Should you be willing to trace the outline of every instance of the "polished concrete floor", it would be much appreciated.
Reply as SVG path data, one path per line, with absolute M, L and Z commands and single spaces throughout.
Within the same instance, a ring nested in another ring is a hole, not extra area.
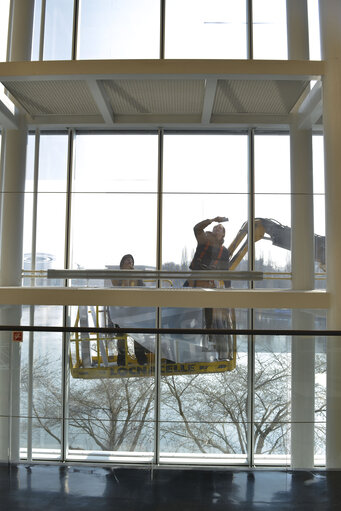
M 86 466 L 26 465 L 20 464 L 15 466 L 0 465 L 0 511 L 25 510 L 60 510 L 64 511 L 73 510 L 167 511 L 254 510 L 308 510 L 341 510 L 341 471 L 317 471 L 253 470 L 157 469 L 159 470 Z

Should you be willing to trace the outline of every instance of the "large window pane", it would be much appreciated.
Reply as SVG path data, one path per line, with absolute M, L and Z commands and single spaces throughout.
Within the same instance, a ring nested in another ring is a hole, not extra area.
M 73 16 L 73 12 L 74 2 L 69 0 L 46 0 L 45 30 L 44 43 L 44 49 L 43 56 L 44 60 L 70 60 L 72 56 Z
M 96 136 L 79 135 L 76 140 L 76 161 L 72 199 L 72 268 L 103 268 L 109 265 L 119 265 L 122 256 L 128 253 L 133 255 L 136 266 L 143 267 L 149 266 L 155 267 L 156 254 L 157 168 L 157 136 L 116 135 Z
M 32 248 L 32 232 L 33 210 L 34 196 L 33 198 L 34 182 L 34 163 L 35 141 L 35 136 L 29 134 L 28 139 L 26 161 L 26 173 L 25 190 L 24 213 L 23 251 L 24 257 L 24 269 L 31 270 L 32 254 L 31 252 Z M 28 281 L 26 285 L 29 285 Z
M 33 31 L 32 38 L 31 61 L 39 60 L 40 54 L 39 56 L 40 48 L 40 38 L 41 20 L 42 4 L 42 0 L 35 0 L 34 11 Z
M 20 438 L 21 456 L 26 459 L 30 420 L 32 429 L 32 459 L 61 459 L 63 417 L 62 412 L 62 349 L 63 337 L 61 333 L 34 332 L 36 333 L 25 333 L 21 356 L 21 388 L 20 401 L 21 431 Z M 39 326 L 62 326 L 63 308 L 54 306 L 33 306 L 34 325 Z M 22 306 L 22 324 L 30 324 L 31 306 Z M 32 381 L 32 410 L 28 409 L 30 385 Z M 30 365 L 29 350 L 32 350 L 33 365 Z
M 154 406 L 155 336 L 147 335 L 124 336 L 85 333 L 72 335 L 70 340 L 71 354 L 70 360 L 71 368 L 69 399 L 69 459 L 111 460 L 119 451 L 128 461 L 138 454 L 140 461 L 151 461 L 154 448 Z M 118 324 L 122 327 L 133 326 L 155 326 L 156 311 L 129 307 L 83 307 L 72 307 L 72 324 L 79 326 L 107 326 L 111 323 Z M 141 361 L 141 352 L 143 348 L 145 360 Z
M 101 0 L 100 4 L 97 0 L 84 0 L 80 3 L 78 59 L 112 59 L 145 58 L 159 58 L 160 0 Z
M 268 463 L 285 465 L 290 463 L 290 404 L 291 400 L 290 393 L 291 371 L 291 345 L 290 338 L 282 336 L 256 338 L 254 392 L 254 446 L 255 462 L 259 464 Z
M 320 60 L 321 58 L 320 34 L 319 13 L 319 0 L 308 0 L 307 4 L 308 8 L 309 34 L 309 55 L 311 60 Z
M 255 270 L 269 272 L 291 272 L 291 254 L 290 250 L 291 238 L 291 209 L 290 186 L 290 142 L 288 136 L 280 135 L 256 135 L 255 140 L 255 213 L 256 221 Z M 269 280 L 256 284 L 261 287 L 290 287 L 290 280 L 277 281 Z
M 241 59 L 247 57 L 246 16 L 246 2 L 238 0 L 212 0 L 208 2 L 201 0 L 173 0 L 166 3 L 165 58 L 224 58 Z
M 167 362 L 162 372 L 161 395 L 161 409 L 160 440 L 161 460 L 173 463 L 180 459 L 192 463 L 203 463 L 203 460 L 212 463 L 245 463 L 247 458 L 248 418 L 247 404 L 248 400 L 247 367 L 247 343 L 245 338 L 239 337 L 237 341 L 236 366 L 227 368 L 229 364 L 209 359 L 213 352 L 207 351 L 200 353 L 206 356 L 206 362 L 194 363 L 200 354 L 188 348 L 187 357 L 192 355 L 193 361 L 190 365 L 185 362 L 174 364 Z M 185 350 L 179 350 L 181 343 L 194 347 L 193 336 L 183 336 L 183 339 L 171 339 L 161 336 L 161 351 L 167 351 L 174 342 L 173 351 L 185 355 Z
M 317 236 L 315 239 L 315 269 L 316 275 L 315 288 L 326 288 L 326 275 L 325 252 L 325 197 L 324 174 L 324 159 L 323 136 L 315 135 L 317 136 L 313 136 L 313 163 L 314 181 L 313 185 L 314 193 L 314 231 Z
M 164 144 L 164 182 L 163 213 L 163 250 L 162 259 L 164 265 L 174 264 L 186 269 L 191 261 L 197 244 L 192 228 L 201 220 L 224 216 L 229 218 L 229 222 L 223 223 L 226 230 L 224 245 L 227 249 L 241 227 L 247 219 L 247 137 L 243 136 L 211 135 L 170 135 L 165 137 Z M 208 226 L 206 230 L 212 230 L 216 222 Z
M 45 135 L 40 137 L 39 170 L 38 197 L 37 224 L 37 239 L 36 250 L 38 254 L 47 256 L 51 263 L 50 267 L 61 268 L 64 266 L 65 230 L 67 167 L 68 141 L 67 135 Z M 54 214 L 58 210 L 58 215 Z
M 287 59 L 287 39 L 286 16 L 286 0 L 253 0 L 253 58 L 258 59 Z
M 70 385 L 69 408 L 69 457 L 76 459 L 90 459 L 101 458 L 106 460 L 116 452 L 126 453 L 127 457 L 137 453 L 143 454 L 150 462 L 153 450 L 154 427 L 153 412 L 154 395 L 153 388 L 154 382 L 153 378 L 132 378 L 104 379 L 100 378 L 92 380 L 71 380 Z

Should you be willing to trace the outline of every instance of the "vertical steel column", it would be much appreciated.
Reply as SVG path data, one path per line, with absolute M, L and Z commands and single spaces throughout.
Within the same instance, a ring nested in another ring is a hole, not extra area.
M 341 2 L 337 0 L 320 0 L 319 5 L 322 48 L 322 54 L 325 61 L 325 74 L 323 78 L 323 116 L 324 128 L 326 203 L 326 237 L 327 245 L 326 249 L 327 269 L 327 290 L 330 295 L 330 307 L 328 313 L 328 329 L 341 329 L 341 244 L 340 227 L 341 205 L 341 174 L 340 170 L 341 154 L 340 136 L 341 132 L 341 119 L 340 115 L 341 107 L 341 63 L 340 59 L 341 37 Z M 327 351 L 327 428 L 326 451 L 328 469 L 341 469 L 341 398 L 341 338 L 328 338 Z
M 248 270 L 253 272 L 255 263 L 254 236 L 254 209 L 255 205 L 254 196 L 254 146 L 254 130 L 250 129 L 248 133 L 248 154 L 249 158 L 248 171 Z M 255 339 L 253 335 L 248 335 L 248 397 L 247 408 L 248 424 L 247 447 L 249 466 L 254 466 L 254 389 L 255 367 Z M 248 328 L 254 328 L 254 317 L 253 308 L 248 311 Z M 253 281 L 249 281 L 249 289 L 253 289 Z
M 162 270 L 162 228 L 163 182 L 163 140 L 164 134 L 162 128 L 158 132 L 158 182 L 157 199 L 158 203 L 157 208 L 157 250 L 156 257 L 158 270 Z M 160 411 L 161 361 L 161 337 L 158 333 L 156 336 L 155 355 L 155 427 L 154 454 L 155 464 L 159 465 L 160 451 L 159 445 L 160 443 Z M 157 328 L 161 328 L 161 312 L 160 308 L 157 308 L 157 316 L 156 318 Z M 160 287 L 160 279 L 157 282 L 157 287 Z
M 249 59 L 253 59 L 253 0 L 246 0 L 247 18 L 247 58 Z
M 165 18 L 166 0 L 160 0 L 160 43 L 159 58 L 164 60 L 165 56 Z
M 45 27 L 46 7 L 46 0 L 42 0 L 41 8 L 40 25 L 39 46 L 39 61 L 43 60 L 44 51 L 45 31 Z
M 69 419 L 69 404 L 68 400 L 69 396 L 69 347 L 69 340 L 70 334 L 64 333 L 63 338 L 62 359 L 63 363 L 62 370 L 62 406 L 63 412 L 62 421 L 62 460 L 65 461 L 68 454 L 68 441 Z M 68 153 L 67 162 L 68 170 L 67 181 L 66 204 L 65 233 L 65 247 L 64 266 L 66 270 L 70 265 L 71 239 L 71 218 L 72 196 L 72 185 L 74 162 L 74 151 L 75 131 L 70 129 L 68 133 Z M 70 322 L 69 317 L 69 307 L 64 305 L 63 320 L 64 326 L 69 326 Z M 66 278 L 65 283 L 65 287 L 68 287 L 68 281 Z
M 302 290 L 310 290 L 314 288 L 314 241 L 313 196 L 312 147 L 312 129 L 303 130 L 298 128 L 297 114 L 293 114 L 290 130 L 291 201 L 291 224 L 292 288 Z M 291 464 L 294 469 L 309 468 L 314 467 L 314 408 L 315 362 L 315 340 L 311 338 L 294 337 L 292 339 L 291 366 Z M 307 0 L 287 0 L 287 13 L 288 55 L 289 59 L 309 60 L 309 42 Z M 295 309 L 292 313 L 292 328 L 297 329 L 313 329 L 314 321 L 312 315 Z
M 74 0 L 73 20 L 72 41 L 72 47 L 71 60 L 76 60 L 77 58 L 78 42 L 78 32 L 79 26 L 78 28 L 79 18 L 79 0 Z
M 32 431 L 33 409 L 33 375 L 34 353 L 34 332 L 29 332 L 29 339 L 28 364 L 28 385 L 27 408 L 27 461 L 32 461 Z M 31 270 L 36 270 L 36 248 L 37 226 L 37 213 L 38 191 L 39 161 L 40 139 L 40 134 L 39 129 L 37 129 L 35 135 L 34 175 L 33 198 L 32 223 L 31 257 Z M 35 305 L 30 305 L 30 326 L 34 326 L 34 319 Z M 31 277 L 31 287 L 35 286 L 35 279 Z

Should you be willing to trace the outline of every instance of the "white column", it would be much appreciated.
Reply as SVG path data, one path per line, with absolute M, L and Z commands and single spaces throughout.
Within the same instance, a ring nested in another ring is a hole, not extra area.
M 326 213 L 326 239 L 327 289 L 331 297 L 330 308 L 328 312 L 328 329 L 341 329 L 341 239 L 340 230 L 341 208 L 341 145 L 340 141 L 341 133 L 341 64 L 340 60 L 341 50 L 341 0 L 319 0 L 322 49 L 322 54 L 326 64 L 326 73 L 323 80 L 323 113 L 325 157 Z M 341 469 L 341 338 L 328 338 L 327 343 L 327 435 L 326 444 L 327 468 L 334 469 Z
M 309 36 L 308 23 L 307 0 L 287 0 L 287 29 L 288 51 L 288 58 L 292 60 L 309 59 Z
M 292 229 L 291 244 L 292 266 L 292 289 L 311 290 L 314 286 L 314 248 L 313 211 L 312 130 L 302 130 L 298 128 L 297 119 L 294 114 L 290 130 L 291 178 L 291 219 Z M 314 464 L 314 387 L 315 373 L 314 369 L 315 351 L 314 339 L 295 336 L 292 338 L 291 417 L 291 463 L 293 468 L 312 468 Z M 309 59 L 309 41 L 307 4 L 306 0 L 287 0 L 288 58 L 293 59 Z M 314 325 L 311 315 L 295 309 L 292 314 L 292 328 L 297 329 L 312 329 Z
M 312 137 L 311 130 L 299 130 L 294 122 L 290 130 L 291 144 L 291 174 L 292 248 L 292 285 L 293 289 L 309 290 L 314 288 L 314 259 L 313 204 L 312 153 Z M 291 434 L 291 460 L 293 469 L 312 468 L 314 464 L 314 405 L 315 369 L 315 339 L 311 337 L 292 336 L 292 386 L 291 393 L 292 397 L 291 416 L 292 423 Z M 314 319 L 311 314 L 298 310 L 293 310 L 292 317 L 292 328 L 297 329 L 314 329 Z
M 4 164 L 2 191 L 1 229 L 0 280 L 0 286 L 20 286 L 21 282 L 24 200 L 27 132 L 23 117 L 20 128 L 16 130 L 10 130 L 5 133 Z M 0 399 L 0 461 L 17 461 L 19 457 L 19 432 L 20 424 L 19 419 L 20 405 L 20 351 L 21 347 L 19 343 L 12 343 L 11 333 L 1 332 L 0 337 L 0 384 L 1 388 Z M 10 58 L 12 61 L 29 60 L 31 52 L 31 42 L 34 7 L 34 0 L 13 0 Z M 14 306 L 1 307 L 0 324 L 20 324 L 21 308 Z

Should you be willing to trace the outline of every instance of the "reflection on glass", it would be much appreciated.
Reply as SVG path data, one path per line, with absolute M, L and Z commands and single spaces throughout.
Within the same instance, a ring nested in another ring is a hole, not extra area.
M 254 309 L 253 320 L 255 329 L 290 329 L 292 322 L 292 310 L 286 309 Z M 266 345 L 267 342 L 274 342 L 271 336 L 266 336 L 262 341 L 262 346 Z
M 43 56 L 44 60 L 70 60 L 72 57 L 72 45 L 73 23 L 73 14 L 74 2 L 69 0 L 46 0 L 45 28 L 44 41 L 44 51 Z
M 287 43 L 286 10 L 286 0 L 257 0 L 253 0 L 252 9 L 253 7 L 253 58 L 258 59 L 287 59 Z
M 80 4 L 78 54 L 77 59 L 137 59 L 141 58 L 155 59 L 159 57 L 160 2 L 156 0 L 101 0 L 100 5 L 97 0 L 83 0 Z
M 239 0 L 212 0 L 208 2 L 201 0 L 188 0 L 184 2 L 180 0 L 174 0 L 166 3 L 166 25 L 165 58 L 208 58 L 241 59 L 246 58 L 247 53 L 246 32 L 246 3 Z
M 259 462 L 266 455 L 279 456 L 283 464 L 290 451 L 290 430 L 289 425 L 291 412 L 290 407 L 291 398 L 290 393 L 291 371 L 291 344 L 290 339 L 284 336 L 256 337 L 255 364 L 254 395 L 254 437 L 255 455 Z
M 163 335 L 161 346 L 161 357 L 166 366 L 162 372 L 168 374 L 213 372 L 217 370 L 231 370 L 235 368 L 236 346 L 236 338 L 232 335 L 211 334 L 203 335 L 178 333 L 180 334 Z M 234 309 L 221 309 L 171 308 L 162 308 L 161 322 L 163 328 L 180 329 L 196 329 L 200 328 L 231 329 L 236 328 L 236 314 Z M 207 325 L 207 311 L 212 313 L 213 325 Z M 170 367 L 175 363 L 177 367 Z

